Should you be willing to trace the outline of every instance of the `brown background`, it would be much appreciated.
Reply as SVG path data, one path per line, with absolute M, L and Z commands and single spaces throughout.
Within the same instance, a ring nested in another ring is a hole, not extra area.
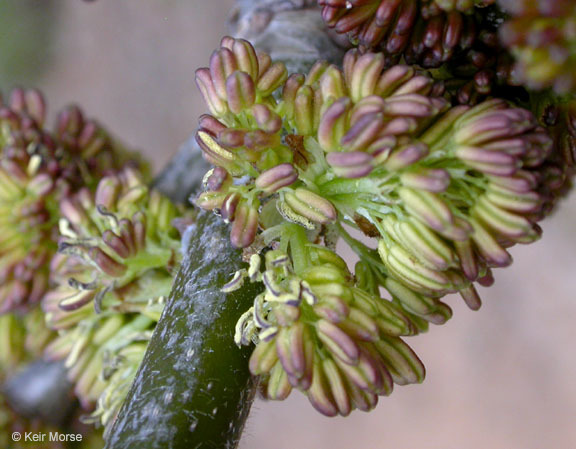
M 283 403 L 256 402 L 240 449 L 572 449 L 576 448 L 576 226 L 576 197 L 572 197 L 544 226 L 544 240 L 527 247 L 516 247 L 512 252 L 516 260 L 511 268 L 496 272 L 496 286 L 482 291 L 484 305 L 480 312 L 469 312 L 456 297 L 450 300 L 456 314 L 450 323 L 410 341 L 426 363 L 428 374 L 424 385 L 398 388 L 390 398 L 383 398 L 377 409 L 369 414 L 357 412 L 347 419 L 329 419 L 319 416 L 298 392 Z M 6 63 L 7 58 L 0 59 L 2 90 L 12 86 L 16 79 L 33 82 L 45 91 L 51 106 L 56 108 L 75 100 L 130 145 L 145 152 L 159 169 L 193 130 L 203 107 L 193 81 L 194 68 L 207 64 L 208 57 L 225 31 L 225 20 L 233 0 L 103 0 L 90 4 L 75 0 L 3 0 L 21 6 L 20 16 L 7 27 L 0 24 L 0 40 L 15 45 L 22 35 L 31 42 L 23 62 Z

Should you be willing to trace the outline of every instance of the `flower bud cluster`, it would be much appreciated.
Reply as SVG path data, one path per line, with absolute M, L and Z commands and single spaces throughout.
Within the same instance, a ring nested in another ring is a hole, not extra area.
M 546 106 L 540 111 L 540 121 L 550 134 L 554 141 L 554 150 L 541 169 L 543 176 L 547 181 L 540 186 L 539 193 L 544 202 L 543 209 L 545 214 L 549 214 L 560 198 L 567 194 L 571 187 L 573 178 L 576 173 L 576 100 L 572 100 L 560 103 L 554 101 Z
M 312 116 L 319 117 L 320 98 L 311 85 L 317 83 L 319 75 L 328 67 L 322 62 L 306 77 L 296 75 L 287 80 L 286 68 L 282 64 L 272 63 L 268 55 L 256 52 L 248 42 L 240 39 L 224 38 L 220 49 L 212 55 L 210 67 L 197 70 L 197 83 L 213 115 L 205 115 L 200 118 L 200 128 L 196 136 L 205 159 L 217 166 L 204 177 L 205 192 L 196 199 L 196 205 L 207 210 L 217 210 L 225 221 L 231 223 L 231 242 L 236 247 L 243 248 L 252 244 L 260 227 L 264 226 L 260 219 L 260 208 L 269 201 L 277 205 L 279 213 L 289 220 L 300 223 L 309 228 L 332 222 L 336 219 L 336 211 L 330 203 L 299 182 L 299 166 L 304 167 L 311 161 L 300 143 L 307 130 L 315 133 Z M 279 101 L 271 94 L 283 85 L 283 100 Z M 286 135 L 287 128 L 293 126 L 298 130 L 298 135 Z M 220 102 L 227 107 L 216 108 L 212 105 Z M 244 83 L 236 84 L 237 79 L 243 79 Z M 226 87 L 217 88 L 219 83 Z
M 482 99 L 498 92 L 501 86 L 517 85 L 518 81 L 513 76 L 513 58 L 499 40 L 498 29 L 505 15 L 495 6 L 495 0 L 413 0 L 409 2 L 390 0 L 363 0 L 350 2 L 337 0 L 319 0 L 325 22 L 339 33 L 345 33 L 364 51 L 370 49 L 383 52 L 387 67 L 402 61 L 429 69 L 443 67 L 434 74 L 459 104 L 475 104 Z
M 397 63 L 402 55 L 412 64 L 417 63 L 425 67 L 438 67 L 456 54 L 471 47 L 477 36 L 474 4 L 487 3 L 468 0 L 408 0 L 404 1 L 390 0 L 318 0 L 324 21 L 338 33 L 346 33 L 352 41 L 364 49 L 379 49 L 387 56 L 387 64 Z
M 205 190 L 196 201 L 199 206 L 217 211 L 231 226 L 231 242 L 249 255 L 270 248 L 264 273 L 260 276 L 257 259 L 244 275 L 264 282 L 267 291 L 258 297 L 252 310 L 242 318 L 237 340 L 247 344 L 253 336 L 259 342 L 250 369 L 269 378 L 267 397 L 281 399 L 294 387 L 306 392 L 314 405 L 325 414 L 347 414 L 352 409 L 365 407 L 366 396 L 355 396 L 354 390 L 369 391 L 373 398 L 388 391 L 383 385 L 354 383 L 358 375 L 341 356 L 349 348 L 359 348 L 374 357 L 371 364 L 384 372 L 372 343 L 424 331 L 429 323 L 441 324 L 451 317 L 451 310 L 439 300 L 448 293 L 459 293 L 472 310 L 482 304 L 474 283 L 486 286 L 493 282 L 491 268 L 508 266 L 512 260 L 507 248 L 519 243 L 530 243 L 541 236 L 537 222 L 543 218 L 558 189 L 551 178 L 553 140 L 530 112 L 498 99 L 452 107 L 434 81 L 411 66 L 397 65 L 387 69 L 385 55 L 354 50 L 347 52 L 341 69 L 323 62 L 316 63 L 306 76 L 296 74 L 288 76 L 279 96 L 269 98 L 267 106 L 273 116 L 275 139 L 255 153 L 245 143 L 236 145 L 226 136 L 263 126 L 252 109 L 250 119 L 244 111 L 233 117 L 202 116 L 197 137 L 207 158 L 217 166 L 205 176 Z M 334 261 L 328 268 L 317 262 L 319 255 L 302 256 L 308 243 L 333 245 L 340 237 L 361 257 L 354 282 L 345 267 Z M 379 327 L 379 318 L 365 309 L 359 308 L 373 320 L 362 321 L 367 327 L 360 331 L 348 314 L 364 319 L 353 309 L 367 297 L 370 304 L 390 305 L 411 323 L 401 333 L 389 335 Z M 345 224 L 376 240 L 371 247 L 349 236 Z M 327 346 L 330 357 L 298 343 L 307 340 Z M 339 370 L 315 368 L 314 358 L 331 359 Z M 333 281 L 315 279 L 308 271 L 334 275 Z M 323 314 L 326 307 L 340 310 L 333 322 Z M 380 300 L 379 288 L 389 291 L 393 302 Z M 239 273 L 226 289 L 237 287 L 245 276 Z M 313 383 L 314 369 L 318 370 L 318 383 Z M 348 386 L 339 391 L 334 382 Z M 288 348 L 297 348 L 293 355 Z
M 98 408 L 92 420 L 109 423 L 118 411 L 137 368 L 146 342 L 160 315 L 164 301 L 170 291 L 173 274 L 181 259 L 179 231 L 174 227 L 174 220 L 182 214 L 181 210 L 159 193 L 148 188 L 137 171 L 129 167 L 120 172 L 103 177 L 93 194 L 84 189 L 62 201 L 61 208 L 59 253 L 53 258 L 51 267 L 54 286 L 45 296 L 42 303 L 49 326 L 59 331 L 58 336 L 45 350 L 50 359 L 65 359 L 69 379 L 75 386 L 75 392 L 84 407 L 98 401 Z
M 251 372 L 262 377 L 262 393 L 269 399 L 285 399 L 295 387 L 304 392 L 313 406 L 326 416 L 347 415 L 354 409 L 368 411 L 375 407 L 379 396 L 391 394 L 394 383 L 401 385 L 421 382 L 424 377 L 424 367 L 416 355 L 400 337 L 416 334 L 417 329 L 398 305 L 357 287 L 343 260 L 328 248 L 311 246 L 307 250 L 307 263 L 302 271 L 296 272 L 287 254 L 277 250 L 266 252 L 264 270 L 260 271 L 260 255 L 252 256 L 250 268 L 239 274 L 223 289 L 227 291 L 240 287 L 243 277 L 263 282 L 266 290 L 255 298 L 254 305 L 238 322 L 236 337 L 237 345 L 257 342 L 249 364 Z
M 82 186 L 90 186 L 107 171 L 125 163 L 127 156 L 94 121 L 86 119 L 78 108 L 69 108 L 60 113 L 54 132 L 45 128 L 46 105 L 41 94 L 35 90 L 15 89 L 6 103 L 0 102 L 0 314 L 39 303 L 48 285 L 50 259 L 56 250 L 57 214 L 59 202 Z
M 505 45 L 509 47 L 517 62 L 515 69 L 516 75 L 527 87 L 537 89 L 552 87 L 559 93 L 566 93 L 576 88 L 576 51 L 573 44 L 576 39 L 576 6 L 571 0 L 500 0 L 501 6 L 513 16 L 501 27 L 501 37 Z

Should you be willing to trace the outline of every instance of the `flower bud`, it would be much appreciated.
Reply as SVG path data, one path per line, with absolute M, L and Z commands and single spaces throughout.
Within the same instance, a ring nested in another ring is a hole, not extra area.
M 284 64 L 279 62 L 275 62 L 260 75 L 256 88 L 262 96 L 269 96 L 286 81 L 288 75 L 287 70 Z
M 252 78 L 247 73 L 236 71 L 229 76 L 226 80 L 226 94 L 229 108 L 232 113 L 237 114 L 246 109 L 250 108 L 254 105 L 256 92 Z
M 268 106 L 261 104 L 256 104 L 252 109 L 252 113 L 254 117 L 259 128 L 268 133 L 275 133 L 281 130 L 282 124 L 282 120 L 279 115 L 272 111 Z
M 195 78 L 197 86 L 210 110 L 211 114 L 217 117 L 223 117 L 228 111 L 228 107 L 225 101 L 220 98 L 217 91 L 208 68 L 203 68 L 196 71 Z
M 258 227 L 258 212 L 257 208 L 250 206 L 246 202 L 241 202 L 237 207 L 235 211 L 230 237 L 232 245 L 237 248 L 245 248 L 253 243 Z
M 286 192 L 284 196 L 284 202 L 295 214 L 300 215 L 314 222 L 322 224 L 327 224 L 335 221 L 337 217 L 337 213 L 334 207 L 329 201 L 318 195 L 304 188 L 298 188 L 293 191 Z
M 217 167 L 212 169 L 207 172 L 203 179 L 203 185 L 208 191 L 212 191 L 217 192 L 224 191 L 232 185 L 232 180 L 228 172 L 224 169 L 220 167 Z
M 347 131 L 348 123 L 348 114 L 352 106 L 350 99 L 345 97 L 334 102 L 323 114 L 320 120 L 318 130 L 318 141 L 324 151 L 328 152 L 339 151 L 342 138 Z
M 291 164 L 285 163 L 276 166 L 261 173 L 255 180 L 255 186 L 266 194 L 270 195 L 282 188 L 293 184 L 298 178 L 298 173 Z
M 233 53 L 229 48 L 221 48 L 212 54 L 210 61 L 210 76 L 216 92 L 219 97 L 224 101 L 229 100 L 227 89 L 227 80 L 232 74 L 238 70 L 237 62 Z
M 435 193 L 440 193 L 445 191 L 448 187 L 451 181 L 449 173 L 443 169 L 422 169 L 404 173 L 400 176 L 403 186 L 426 190 Z
M 373 157 L 369 154 L 357 151 L 355 152 L 336 152 L 328 153 L 326 159 L 327 161 L 333 169 L 336 175 L 346 178 L 359 178 L 368 175 L 372 170 L 372 163 Z

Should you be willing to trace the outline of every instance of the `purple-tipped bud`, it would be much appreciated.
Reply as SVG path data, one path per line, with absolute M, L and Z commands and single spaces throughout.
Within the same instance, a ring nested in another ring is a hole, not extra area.
M 230 237 L 232 245 L 237 248 L 245 248 L 252 244 L 255 238 L 258 227 L 258 208 L 250 206 L 243 201 L 238 207 L 235 214 L 235 218 L 232 227 Z
M 278 146 L 281 142 L 281 136 L 278 134 L 271 134 L 260 130 L 257 130 L 246 133 L 244 140 L 244 145 L 252 150 L 261 151 Z
M 356 152 L 332 152 L 327 155 L 327 161 L 332 167 L 336 175 L 348 178 L 359 178 L 368 175 L 372 170 L 372 166 L 373 156 L 367 153 L 358 151 Z
M 267 106 L 262 104 L 256 104 L 252 109 L 252 113 L 254 117 L 259 128 L 268 133 L 275 133 L 279 131 L 282 126 L 282 120 L 280 116 L 273 111 Z
M 313 64 L 313 65 L 308 72 L 306 76 L 306 85 L 312 85 L 318 82 L 322 77 L 326 71 L 330 66 L 328 62 L 323 60 L 320 60 Z
M 385 71 L 380 77 L 376 89 L 374 93 L 379 96 L 384 97 L 389 97 L 396 93 L 394 92 L 400 88 L 403 84 L 414 76 L 414 68 L 406 65 L 397 65 Z
M 227 80 L 229 76 L 238 70 L 238 66 L 233 52 L 229 49 L 225 47 L 213 52 L 210 61 L 210 73 L 214 88 L 217 94 L 223 101 L 227 101 Z
M 501 235 L 512 239 L 530 236 L 535 240 L 539 237 L 533 230 L 531 222 L 526 218 L 520 215 L 515 214 L 499 207 L 495 204 L 491 202 L 487 196 L 483 195 L 477 201 L 472 210 L 473 214 L 480 220 Z
M 232 183 L 232 179 L 228 172 L 224 168 L 220 167 L 215 167 L 206 173 L 203 180 L 203 184 L 205 189 L 209 191 L 219 192 L 224 190 L 228 188 Z
M 127 269 L 125 265 L 116 261 L 99 248 L 94 247 L 89 249 L 89 256 L 98 267 L 106 274 L 112 277 L 120 277 L 124 275 Z
M 382 114 L 378 113 L 370 113 L 359 118 L 358 120 L 341 139 L 342 148 L 350 152 L 365 150 L 380 134 L 384 123 Z
M 401 176 L 401 180 L 403 185 L 417 189 L 421 189 L 437 193 L 444 192 L 448 187 L 450 183 L 450 174 L 445 169 L 428 169 L 424 168 L 419 170 L 403 173 Z
M 505 153 L 494 151 L 487 151 L 482 148 L 469 146 L 462 146 L 455 151 L 455 155 L 469 166 L 488 175 L 501 176 L 507 176 L 512 175 L 521 167 L 521 161 L 512 156 Z
M 107 176 L 99 182 L 95 196 L 95 204 L 98 206 L 103 206 L 108 209 L 112 207 L 116 202 L 120 193 L 121 187 L 120 181 L 117 177 L 113 176 Z
M 240 203 L 241 197 L 239 193 L 234 192 L 227 195 L 224 200 L 222 204 L 220 212 L 222 217 L 225 222 L 229 223 L 235 220 L 236 209 Z
M 305 80 L 305 76 L 301 74 L 291 74 L 288 78 L 284 84 L 282 94 L 282 98 L 287 109 L 287 115 L 292 116 L 293 114 L 294 104 L 296 96 L 299 90 L 304 84 Z
M 267 170 L 260 174 L 255 181 L 255 186 L 266 194 L 270 194 L 274 193 L 283 187 L 293 184 L 298 178 L 298 174 L 295 168 L 290 163 L 284 163 Z
M 120 257 L 124 259 L 130 257 L 131 253 L 130 249 L 127 245 L 125 241 L 111 230 L 107 230 L 102 234 L 102 238 L 105 244 L 111 249 Z
M 24 93 L 24 99 L 26 111 L 28 115 L 29 115 L 40 125 L 44 123 L 46 116 L 46 111 L 47 109 L 45 100 L 42 94 L 39 90 L 35 89 L 26 89 Z
M 434 81 L 430 78 L 422 75 L 418 75 L 413 77 L 403 84 L 394 92 L 394 96 L 409 94 L 429 95 L 432 86 Z
M 475 244 L 477 250 L 484 260 L 492 266 L 505 267 L 512 263 L 512 258 L 510 255 L 485 228 L 481 223 L 474 219 L 470 219 L 470 224 L 473 226 L 474 232 L 471 236 Z
M 36 176 L 31 180 L 28 186 L 28 190 L 38 196 L 44 196 L 48 194 L 54 187 L 54 181 L 50 175 L 46 173 L 44 173 Z
M 205 131 L 199 130 L 196 134 L 196 140 L 201 148 L 205 159 L 212 164 L 226 168 L 232 175 L 240 172 L 237 165 L 236 166 L 237 157 L 234 153 L 225 148 L 216 141 L 215 138 Z
M 378 53 L 367 53 L 358 58 L 351 73 L 351 77 L 348 82 L 351 97 L 355 102 L 365 97 L 376 93 L 378 82 L 384 66 L 384 58 L 382 54 Z
M 248 73 L 252 79 L 257 79 L 259 72 L 259 66 L 257 54 L 254 48 L 247 40 L 241 39 L 234 39 L 231 48 L 236 58 L 236 61 L 238 65 L 238 70 Z
M 236 71 L 229 76 L 226 81 L 226 93 L 229 107 L 232 113 L 238 114 L 243 110 L 251 108 L 255 101 L 256 92 L 253 80 L 247 73 Z
M 225 147 L 232 148 L 238 148 L 244 146 L 245 138 L 247 131 L 238 129 L 229 128 L 225 128 L 217 134 L 217 139 L 218 143 Z
M 228 107 L 225 101 L 220 98 L 217 92 L 210 74 L 210 70 L 207 68 L 201 68 L 196 71 L 195 78 L 196 84 L 212 114 L 219 118 L 228 112 Z
M 348 91 L 343 74 L 336 66 L 329 66 L 320 79 L 320 88 L 322 95 L 325 99 L 332 98 L 336 100 L 347 95 Z
M 346 97 L 334 102 L 324 113 L 320 121 L 318 131 L 318 140 L 323 150 L 327 152 L 338 151 L 340 147 L 340 143 L 348 127 L 348 114 L 352 106 L 350 99 Z
M 394 151 L 383 164 L 389 171 L 396 171 L 409 166 L 422 159 L 428 155 L 429 149 L 427 145 L 418 142 L 406 145 Z
M 505 110 L 488 111 L 483 113 L 471 120 L 454 134 L 454 140 L 457 144 L 470 146 L 479 145 L 495 140 L 512 137 L 534 129 L 536 125 L 534 117 L 529 111 L 522 109 L 503 109 Z M 468 114 L 474 114 L 476 108 L 472 108 Z
M 78 106 L 72 105 L 62 110 L 58 115 L 57 120 L 57 133 L 60 135 L 64 135 L 68 134 L 73 135 L 77 134 L 81 129 L 84 122 L 84 118 L 82 112 Z
M 299 134 L 304 135 L 311 135 L 314 133 L 315 125 L 315 117 L 316 113 L 315 102 L 315 91 L 309 86 L 303 86 L 298 92 L 294 104 L 294 120 Z
M 350 365 L 354 365 L 357 363 L 360 356 L 360 352 L 357 344 L 352 338 L 336 325 L 328 321 L 321 319 L 316 324 L 318 336 L 322 342 L 331 353 L 345 363 Z
M 416 94 L 408 94 L 404 95 L 393 96 L 386 99 L 383 112 L 388 115 L 393 115 L 415 117 L 429 117 L 439 112 L 439 108 L 430 98 Z
M 450 227 L 454 222 L 454 218 L 447 204 L 438 196 L 433 193 L 425 191 L 402 187 L 398 191 L 406 210 L 425 223 L 431 228 L 440 232 Z
M 288 75 L 286 67 L 283 63 L 277 62 L 269 66 L 266 71 L 262 73 L 258 80 L 257 87 L 258 91 L 262 96 L 266 96 L 270 95 L 286 81 Z
M 218 120 L 212 116 L 208 114 L 203 114 L 199 119 L 198 124 L 199 128 L 215 136 L 220 132 L 227 128 L 226 126 Z

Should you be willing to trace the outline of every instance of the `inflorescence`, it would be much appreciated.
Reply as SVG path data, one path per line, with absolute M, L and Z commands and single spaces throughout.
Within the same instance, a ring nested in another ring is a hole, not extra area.
M 58 205 L 62 200 L 83 186 L 94 185 L 101 176 L 126 164 L 132 157 L 94 120 L 87 119 L 79 108 L 71 106 L 59 113 L 54 130 L 45 129 L 46 105 L 42 95 L 36 90 L 14 89 L 6 103 L 0 103 L 0 313 L 26 308 L 38 303 L 48 288 L 50 259 L 56 251 L 55 235 L 57 231 Z
M 312 404 L 325 415 L 348 414 L 354 407 L 365 411 L 375 406 L 378 395 L 389 395 L 393 382 L 400 384 L 423 381 L 424 369 L 416 356 L 401 338 L 426 330 L 429 323 L 441 324 L 451 317 L 451 309 L 440 300 L 448 293 L 459 293 L 471 309 L 479 309 L 481 302 L 474 284 L 491 285 L 493 268 L 507 266 L 513 261 L 507 249 L 518 243 L 531 243 L 542 234 L 538 224 L 556 197 L 547 190 L 548 161 L 552 159 L 553 141 L 531 112 L 495 98 L 473 106 L 451 106 L 428 75 L 409 65 L 387 66 L 384 54 L 349 50 L 341 68 L 320 61 L 306 74 L 287 74 L 286 68 L 241 39 L 224 38 L 220 48 L 211 57 L 210 66 L 197 71 L 197 83 L 212 114 L 202 116 L 196 137 L 206 159 L 215 166 L 204 178 L 205 191 L 195 199 L 197 206 L 217 212 L 231 227 L 231 244 L 244 250 L 251 267 L 236 274 L 224 290 L 238 289 L 246 279 L 264 284 L 264 291 L 254 299 L 254 305 L 239 321 L 236 338 L 238 344 L 257 344 L 249 366 L 253 374 L 262 375 L 265 397 L 282 400 L 294 387 L 306 393 Z M 360 259 L 353 276 L 335 250 L 336 241 L 343 239 Z M 351 236 L 350 228 L 363 232 L 363 240 Z
M 106 176 L 98 183 L 95 194 L 86 189 L 61 202 L 59 253 L 52 259 L 53 287 L 42 300 L 48 326 L 58 331 L 58 335 L 45 351 L 50 359 L 65 359 L 69 379 L 75 386 L 75 393 L 86 409 L 97 400 L 97 408 L 89 420 L 107 425 L 113 420 L 123 402 L 145 352 L 147 344 L 170 290 L 174 273 L 181 260 L 179 231 L 175 226 L 175 219 L 183 216 L 183 211 L 157 191 L 149 189 L 135 169 L 127 168 L 117 174 Z
M 450 319 L 453 311 L 442 299 L 456 292 L 473 311 L 482 305 L 476 286 L 492 285 L 493 269 L 511 264 L 510 246 L 535 242 L 542 235 L 538 222 L 548 215 L 571 184 L 576 164 L 576 104 L 572 96 L 556 97 L 575 88 L 576 7 L 568 0 L 318 0 L 324 21 L 338 33 L 345 33 L 358 48 L 347 51 L 341 68 L 319 60 L 306 74 L 293 74 L 245 40 L 225 37 L 205 68 L 196 71 L 196 81 L 210 112 L 200 118 L 196 139 L 211 167 L 203 181 L 204 190 L 193 200 L 198 207 L 217 213 L 230 227 L 230 244 L 242 250 L 247 264 L 222 289 L 233 292 L 249 281 L 263 288 L 236 324 L 235 340 L 238 345 L 255 345 L 249 364 L 265 398 L 281 400 L 297 389 L 304 393 L 317 410 L 327 416 L 347 415 L 356 409 L 369 411 L 397 385 L 423 382 L 426 368 L 405 340 Z M 181 259 L 179 228 L 190 221 L 192 215 L 147 185 L 146 166 L 75 105 L 61 111 L 53 128 L 46 128 L 46 103 L 38 90 L 15 89 L 6 102 L 0 100 L 0 349 L 0 381 L 27 362 L 42 355 L 63 362 L 83 409 L 92 411 L 85 421 L 111 427 L 141 362 Z M 0 437 L 19 419 L 0 402 Z M 342 240 L 359 258 L 352 271 L 335 249 Z M 505 98 L 496 98 L 503 87 L 515 86 Z M 524 88 L 551 89 L 535 94 Z

